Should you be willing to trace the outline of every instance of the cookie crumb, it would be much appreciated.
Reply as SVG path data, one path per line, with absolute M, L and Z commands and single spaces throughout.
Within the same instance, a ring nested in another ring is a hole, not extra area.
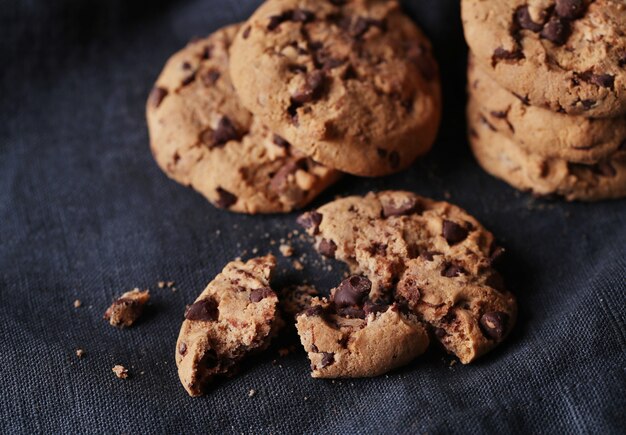
M 106 311 L 103 317 L 113 326 L 120 327 L 128 327 L 134 324 L 135 322 L 142 314 L 144 305 L 149 301 L 150 297 L 149 290 L 142 291 L 137 288 L 133 290 L 125 293 L 114 301 L 110 307 Z
M 74 352 L 79 359 L 84 357 L 85 355 L 85 351 L 83 349 L 79 348 Z
M 293 255 L 294 251 L 292 247 L 292 246 L 286 244 L 282 244 L 279 246 L 279 250 L 283 256 L 287 257 L 291 257 Z
M 127 379 L 129 377 L 129 373 L 127 369 L 124 366 L 120 365 L 115 365 L 112 369 L 112 370 L 115 374 L 117 378 L 123 379 Z
M 168 281 L 167 280 L 166 285 L 169 288 L 173 288 L 175 286 L 175 282 L 173 281 Z
M 165 282 L 163 281 L 159 281 L 157 284 L 157 285 L 159 289 L 163 289 L 165 286 Z
M 258 392 L 254 389 L 250 389 L 248 393 L 248 397 L 254 397 L 257 393 Z
M 292 263 L 293 267 L 297 270 L 300 271 L 304 269 L 304 268 L 303 264 L 299 261 L 298 260 L 294 260 Z
M 78 299 L 76 299 L 73 303 L 74 308 L 80 308 L 82 305 L 82 301 Z

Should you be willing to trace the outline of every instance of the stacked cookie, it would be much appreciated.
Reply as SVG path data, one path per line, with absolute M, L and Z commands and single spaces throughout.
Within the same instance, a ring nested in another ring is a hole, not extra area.
M 468 63 L 468 111 L 469 139 L 477 160 L 486 171 L 519 189 L 528 190 L 538 195 L 558 195 L 570 200 L 592 200 L 626 197 L 626 2 L 611 0 L 462 0 L 462 12 L 466 38 L 471 50 Z
M 150 95 L 147 109 L 152 151 L 160 167 L 175 181 L 194 187 L 216 206 L 238 212 L 253 213 L 287 212 L 302 207 L 338 178 L 341 172 L 370 177 L 387 175 L 402 170 L 431 148 L 438 128 L 441 108 L 438 68 L 432 55 L 429 41 L 402 11 L 396 1 L 374 0 L 270 0 L 263 3 L 247 22 L 222 29 L 207 38 L 194 41 L 170 59 Z

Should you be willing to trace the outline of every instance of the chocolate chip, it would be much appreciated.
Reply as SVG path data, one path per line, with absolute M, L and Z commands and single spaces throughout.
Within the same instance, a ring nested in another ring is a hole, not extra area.
M 377 302 L 367 301 L 364 305 L 364 311 L 366 315 L 372 314 L 384 313 L 391 307 L 387 304 Z
M 322 306 L 316 305 L 305 310 L 304 313 L 307 316 L 313 317 L 316 316 L 320 316 L 324 314 L 324 310 Z
M 184 356 L 186 354 L 187 350 L 187 345 L 183 342 L 181 342 L 178 349 L 179 353 Z
M 435 251 L 422 251 L 419 256 L 427 261 L 432 261 L 434 260 L 434 256 L 439 255 L 443 255 L 439 252 Z
M 288 148 L 291 146 L 290 143 L 280 136 L 275 134 L 273 136 L 273 143 L 282 148 Z
M 318 247 L 318 249 L 319 253 L 329 258 L 335 258 L 335 254 L 337 247 L 337 246 L 332 240 L 322 239 Z
M 589 99 L 584 99 L 586 100 L 582 100 L 581 103 L 583 106 L 583 107 L 585 110 L 589 110 L 595 106 L 596 102 L 595 100 Z
M 580 18 L 584 15 L 585 9 L 585 5 L 583 0 L 556 0 L 555 12 L 561 17 L 566 18 L 572 20 Z
M 415 198 L 410 197 L 401 203 L 397 204 L 394 202 L 386 202 L 382 203 L 383 211 L 382 209 L 383 217 L 387 218 L 387 217 L 407 215 L 415 213 L 421 213 L 423 209 L 420 202 Z
M 312 212 L 307 212 L 298 217 L 296 222 L 300 225 L 307 230 L 312 230 L 313 235 L 319 234 L 319 227 L 322 221 L 323 215 L 315 211 L 310 211 Z
M 416 65 L 422 76 L 425 80 L 429 82 L 433 80 L 437 77 L 438 67 L 428 47 L 420 43 L 412 42 L 407 47 L 406 55 L 409 61 L 410 61 Z
M 253 289 L 249 297 L 249 300 L 254 303 L 257 303 L 266 298 L 269 297 L 273 296 L 275 293 L 268 287 L 261 287 L 263 288 Z
M 244 30 L 242 34 L 243 39 L 248 39 L 248 38 L 250 35 L 252 28 L 251 30 L 251 26 L 247 26 Z
M 149 105 L 155 109 L 159 107 L 164 98 L 168 95 L 168 91 L 166 89 L 159 87 L 154 87 L 151 91 L 149 97 Z
M 195 321 L 215 321 L 219 318 L 219 313 L 218 304 L 216 300 L 211 297 L 206 298 L 196 302 L 187 308 L 184 315 L 185 319 Z
M 442 236 L 446 239 L 447 243 L 451 246 L 461 242 L 461 241 L 465 240 L 469 232 L 468 229 L 452 221 L 444 220 L 442 228 Z
M 224 115 L 220 120 L 216 129 L 213 134 L 213 146 L 219 146 L 223 145 L 232 140 L 238 140 L 240 136 L 235 126 L 229 118 Z
M 288 187 L 288 182 L 289 176 L 295 173 L 300 169 L 303 168 L 304 159 L 291 159 L 284 163 L 280 168 L 272 177 L 270 181 L 270 189 L 277 193 L 281 193 L 286 191 Z
M 544 24 L 534 22 L 531 16 L 527 5 L 518 8 L 515 12 L 515 19 L 518 25 L 523 29 L 531 30 L 536 33 L 542 30 Z
M 201 75 L 201 80 L 206 87 L 210 86 L 216 83 L 216 82 L 221 76 L 221 75 L 220 71 L 214 69 L 210 69 L 212 70 L 207 71 Z
M 323 92 L 326 79 L 325 74 L 321 71 L 317 70 L 307 75 L 304 85 L 293 94 L 291 98 L 292 101 L 298 104 L 302 104 L 316 100 L 321 97 L 322 92 Z
M 450 278 L 458 276 L 465 273 L 465 270 L 461 267 L 457 265 L 452 263 L 447 263 L 444 267 L 441 272 L 442 276 Z
M 364 310 L 356 307 L 348 307 L 344 308 L 340 308 L 337 310 L 337 314 L 343 317 L 350 318 L 359 319 L 363 319 L 367 316 L 366 315 Z
M 217 187 L 216 191 L 219 197 L 215 204 L 219 207 L 225 209 L 229 208 L 236 203 L 238 199 L 237 196 L 229 192 L 221 187 Z
M 320 368 L 324 368 L 331 365 L 335 362 L 334 357 L 334 353 L 330 353 L 324 352 L 323 355 L 321 362 Z
M 396 151 L 392 151 L 389 155 L 389 163 L 390 161 L 391 168 L 396 169 L 400 166 L 400 156 L 398 152 Z
M 361 305 L 362 302 L 369 293 L 372 285 L 371 281 L 365 277 L 357 275 L 353 275 L 342 281 L 335 292 L 333 300 L 336 306 L 340 307 L 345 307 L 357 305 Z
M 497 340 L 501 340 L 504 336 L 509 318 L 508 314 L 498 311 L 486 313 L 482 316 L 479 321 L 482 332 L 488 337 Z
M 444 338 L 447 334 L 445 330 L 443 328 L 439 328 L 435 327 L 434 329 L 434 333 L 436 337 L 440 339 Z
M 406 294 L 402 295 L 406 297 L 410 300 L 417 303 L 421 298 L 421 291 L 418 286 L 415 280 L 409 277 L 409 278 L 403 280 L 401 284 L 403 292 Z
M 315 14 L 312 12 L 308 10 L 301 9 L 298 9 L 294 10 L 292 15 L 291 20 L 295 22 L 307 23 L 313 21 L 315 18 Z
M 552 42 L 557 45 L 563 45 L 567 40 L 570 34 L 570 24 L 568 20 L 560 17 L 554 14 L 545 25 L 542 30 L 540 36 Z
M 191 65 L 189 62 L 185 61 L 186 62 L 183 62 L 181 66 L 183 70 L 187 70 L 191 69 L 192 66 Z
M 615 77 L 611 75 L 607 74 L 592 74 L 590 78 L 590 82 L 597 85 L 597 86 L 612 89 L 614 89 L 614 85 Z
M 506 60 L 511 61 L 524 59 L 525 57 L 524 53 L 520 49 L 516 49 L 512 51 L 507 50 L 502 47 L 497 47 L 492 56 L 492 66 L 495 67 L 499 61 Z
M 200 59 L 206 60 L 210 59 L 212 55 L 212 48 L 209 46 L 205 46 L 202 51 L 200 57 L 202 58 Z
M 196 73 L 194 72 L 182 80 L 181 85 L 183 87 L 187 86 L 196 80 Z

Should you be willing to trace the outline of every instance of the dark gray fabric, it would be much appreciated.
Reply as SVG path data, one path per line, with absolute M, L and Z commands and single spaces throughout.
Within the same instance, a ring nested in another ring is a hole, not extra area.
M 347 178 L 316 201 L 321 204 L 340 194 L 364 193 L 372 189 L 407 189 L 442 200 L 446 195 L 478 218 L 500 238 L 509 253 L 503 269 L 522 311 L 517 328 L 505 345 L 471 366 L 450 365 L 451 359 L 435 348 L 403 370 L 379 378 L 335 382 L 310 379 L 306 357 L 301 350 L 279 359 L 277 348 L 297 341 L 288 333 L 266 353 L 246 363 L 238 377 L 220 383 L 204 398 L 190 399 L 179 384 L 174 363 L 174 346 L 184 308 L 229 260 L 256 249 L 277 252 L 277 245 L 270 245 L 296 227 L 295 215 L 250 217 L 218 211 L 198 195 L 166 179 L 150 157 L 143 103 L 166 58 L 190 39 L 249 16 L 259 2 L 204 0 L 0 0 L 1 91 L 0 96 L 0 304 L 1 376 L 0 433 L 188 433 L 203 432 L 226 433 L 625 433 L 626 391 L 626 209 L 624 201 L 577 205 L 533 199 L 482 173 L 467 148 L 464 121 L 464 76 L 465 52 L 457 0 L 407 1 L 406 8 L 433 40 L 443 73 L 445 118 L 434 152 L 404 173 L 378 180 Z M 109 327 L 101 315 L 113 297 L 135 286 L 153 288 L 153 304 L 138 326 L 122 331 Z M 305 242 L 297 242 L 296 251 L 308 253 L 305 271 L 294 272 L 283 258 L 278 283 L 305 278 L 327 289 L 339 281 L 342 266 L 327 270 Z M 132 379 L 118 381 L 110 370 L 118 362 L 131 369 Z M 160 279 L 176 280 L 177 292 L 154 288 Z M 88 354 L 80 361 L 73 353 L 79 346 Z M 84 302 L 82 309 L 71 306 L 76 297 Z M 259 392 L 249 399 L 250 388 Z

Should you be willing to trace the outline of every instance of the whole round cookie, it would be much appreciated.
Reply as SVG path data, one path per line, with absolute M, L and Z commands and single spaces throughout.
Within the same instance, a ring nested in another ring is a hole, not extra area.
M 458 356 L 461 362 L 468 363 L 487 352 L 503 340 L 510 331 L 516 319 L 517 306 L 514 296 L 505 289 L 502 278 L 493 267 L 493 263 L 504 251 L 495 244 L 493 235 L 465 211 L 449 203 L 435 201 L 402 191 L 385 191 L 360 197 L 356 196 L 336 200 L 300 217 L 299 222 L 315 240 L 317 250 L 323 255 L 348 263 L 352 273 L 365 275 L 371 284 L 367 291 L 367 298 L 375 302 L 390 303 L 394 301 L 404 306 L 420 320 L 431 326 L 435 336 L 448 351 Z
M 612 118 L 589 118 L 558 113 L 526 104 L 521 100 L 499 85 L 475 63 L 471 54 L 468 66 L 468 85 L 469 97 L 474 105 L 479 108 L 482 116 L 500 133 L 508 137 L 527 151 L 548 158 L 553 158 L 582 163 L 596 163 L 606 158 L 621 148 L 626 148 L 626 117 Z
M 146 108 L 152 151 L 156 161 L 166 174 L 180 183 L 194 188 L 216 206 L 237 212 L 254 213 L 288 212 L 304 206 L 340 177 L 338 172 L 320 165 L 297 150 L 281 137 L 276 135 L 256 119 L 239 103 L 230 79 L 228 67 L 228 50 L 239 26 L 235 25 L 219 30 L 207 38 L 195 40 L 168 61 L 149 97 Z
M 428 333 L 416 316 L 407 312 L 402 312 L 397 304 L 379 304 L 364 300 L 366 295 L 358 300 L 344 300 L 345 293 L 349 293 L 348 299 L 353 299 L 353 293 L 360 290 L 354 290 L 350 281 L 354 281 L 361 285 L 368 278 L 353 276 L 343 281 L 335 291 L 332 300 L 315 298 L 308 309 L 298 315 L 296 325 L 302 344 L 311 360 L 312 378 L 349 378 L 378 376 L 409 363 L 427 349 L 429 342 Z
M 475 106 L 471 103 L 468 108 L 469 137 L 474 155 L 483 169 L 518 189 L 531 192 L 539 196 L 557 195 L 569 200 L 593 201 L 626 197 L 626 150 L 618 150 L 606 159 L 594 164 L 573 163 L 562 159 L 548 158 L 528 152 L 496 129 L 480 112 Z
M 233 82 L 243 104 L 271 128 L 315 160 L 330 167 L 361 176 L 381 176 L 399 171 L 409 166 L 416 157 L 427 152 L 435 139 L 441 112 L 440 87 L 437 64 L 432 55 L 429 41 L 402 11 L 396 1 L 380 0 L 269 0 L 262 5 L 242 28 L 233 43 L 230 66 Z
M 239 362 L 247 356 L 265 349 L 282 324 L 278 311 L 278 297 L 270 287 L 271 272 L 276 267 L 276 260 L 272 255 L 256 258 L 246 262 L 234 261 L 228 264 L 185 311 L 185 319 L 182 324 L 176 346 L 175 358 L 181 383 L 191 396 L 201 396 L 214 378 L 233 374 Z
M 547 108 L 553 111 L 588 117 L 616 117 L 626 115 L 626 2 L 622 0 L 462 0 L 462 14 L 467 42 L 480 64 L 492 78 L 530 104 Z

